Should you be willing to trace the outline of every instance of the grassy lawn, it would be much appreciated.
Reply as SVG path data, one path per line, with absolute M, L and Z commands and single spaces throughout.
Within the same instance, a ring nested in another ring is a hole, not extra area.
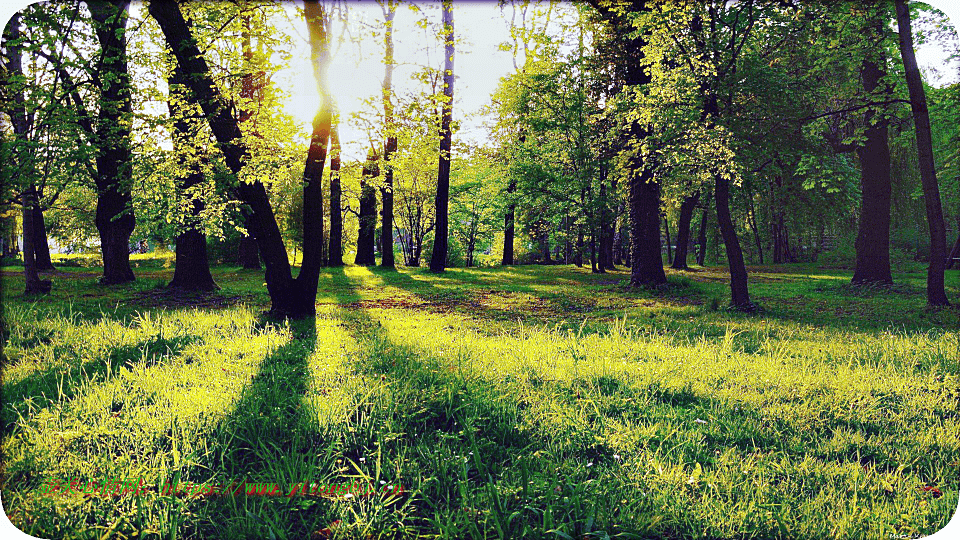
M 930 534 L 945 526 L 957 508 L 960 485 L 960 309 L 926 310 L 923 273 L 897 274 L 894 290 L 864 291 L 848 287 L 850 273 L 793 265 L 751 269 L 751 293 L 764 309 L 758 316 L 728 313 L 726 274 L 711 269 L 669 274 L 670 286 L 658 291 L 630 291 L 626 271 L 597 275 L 569 266 L 450 270 L 442 277 L 411 269 L 389 272 L 352 266 L 322 273 L 316 321 L 291 323 L 264 318 L 268 303 L 262 273 L 219 267 L 214 274 L 222 289 L 212 296 L 172 297 L 163 290 L 172 269 L 139 268 L 137 283 L 109 288 L 96 285 L 96 269 L 70 268 L 55 276 L 53 295 L 24 299 L 22 276 L 4 268 L 2 300 L 10 332 L 3 369 L 3 504 L 11 520 L 26 533 L 45 538 L 390 538 L 411 536 L 454 538 L 877 538 Z M 174 477 L 197 484 L 228 484 L 236 480 L 279 484 L 281 496 L 141 493 L 109 497 L 49 490 L 49 480 L 142 478 L 149 487 Z M 300 482 L 404 487 L 394 495 L 285 495 Z M 958 271 L 947 275 L 949 298 L 960 302 Z

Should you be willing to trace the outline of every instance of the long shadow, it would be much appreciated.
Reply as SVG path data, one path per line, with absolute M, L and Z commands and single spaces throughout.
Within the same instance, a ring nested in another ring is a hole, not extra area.
M 155 365 L 164 360 L 176 357 L 184 348 L 202 339 L 196 336 L 177 336 L 166 338 L 155 336 L 135 344 L 112 348 L 107 353 L 105 358 L 101 356 L 78 364 L 71 364 L 64 369 L 53 367 L 43 371 L 34 372 L 13 383 L 3 384 L 0 394 L 0 401 L 3 405 L 2 412 L 2 434 L 8 435 L 20 416 L 28 408 L 41 409 L 58 400 L 72 398 L 82 386 L 83 382 L 106 376 L 129 364 L 145 358 L 149 365 Z M 60 356 L 75 356 L 77 352 L 57 346 L 54 353 Z

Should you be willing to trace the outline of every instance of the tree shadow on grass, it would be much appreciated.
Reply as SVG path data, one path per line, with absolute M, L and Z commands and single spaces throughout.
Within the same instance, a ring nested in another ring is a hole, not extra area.
M 151 366 L 178 356 L 182 350 L 201 339 L 196 336 L 176 336 L 167 338 L 154 336 L 135 344 L 110 348 L 105 354 L 78 364 L 63 362 L 46 370 L 34 372 L 15 382 L 3 385 L 1 400 L 3 405 L 2 414 L 2 433 L 8 435 L 20 416 L 31 409 L 39 410 L 56 401 L 72 398 L 85 382 L 107 377 L 125 366 L 144 360 Z M 75 356 L 76 352 L 55 346 L 55 355 Z

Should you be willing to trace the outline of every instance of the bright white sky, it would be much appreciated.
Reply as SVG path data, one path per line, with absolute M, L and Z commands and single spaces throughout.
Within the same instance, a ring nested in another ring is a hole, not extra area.
M 501 11 L 495 0 L 454 3 L 454 17 L 458 43 L 455 61 L 456 76 L 454 118 L 462 124 L 457 136 L 462 141 L 485 142 L 486 133 L 480 111 L 489 101 L 501 78 L 513 70 L 511 51 L 499 51 L 499 44 L 510 40 L 508 28 L 510 6 Z M 329 84 L 341 113 L 340 139 L 344 143 L 344 159 L 362 159 L 366 155 L 367 135 L 351 116 L 362 109 L 364 99 L 379 96 L 383 74 L 382 58 L 383 52 L 382 34 L 378 33 L 382 20 L 381 7 L 375 2 L 369 0 L 348 2 L 350 31 L 357 41 L 344 40 L 329 70 Z M 291 64 L 274 77 L 274 81 L 289 95 L 286 111 L 301 124 L 305 143 L 319 99 L 313 78 L 305 23 L 298 8 L 302 2 L 287 3 L 288 22 L 279 22 L 292 36 Z M 394 75 L 394 90 L 400 94 L 415 91 L 416 83 L 409 77 L 423 65 L 441 67 L 442 57 L 436 38 L 417 26 L 416 22 L 422 15 L 413 11 L 407 4 L 398 8 L 394 25 L 395 57 L 397 65 Z M 930 43 L 918 47 L 918 58 L 927 78 L 935 84 L 945 84 L 960 80 L 960 62 L 946 66 L 947 53 L 939 44 Z M 941 10 L 955 23 L 960 21 L 960 0 L 928 0 L 929 4 Z M 0 0 L 0 20 L 7 21 L 14 11 L 27 5 L 30 0 Z M 433 22 L 438 22 L 440 17 L 439 2 L 419 2 Z

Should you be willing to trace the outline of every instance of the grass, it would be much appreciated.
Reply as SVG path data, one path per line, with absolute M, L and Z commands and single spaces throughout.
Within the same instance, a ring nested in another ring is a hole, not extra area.
M 657 291 L 630 291 L 624 271 L 598 276 L 572 267 L 455 268 L 440 276 L 419 270 L 384 271 L 354 266 L 323 272 L 315 321 L 271 321 L 262 315 L 268 303 L 261 273 L 220 267 L 214 273 L 222 289 L 213 295 L 171 297 L 162 288 L 173 272 L 159 267 L 140 271 L 136 283 L 107 288 L 96 285 L 94 269 L 68 268 L 56 277 L 52 296 L 23 298 L 21 277 L 7 269 L 3 275 L 3 305 L 10 332 L 3 372 L 3 504 L 11 520 L 26 533 L 47 538 L 509 538 L 882 538 L 930 534 L 945 526 L 957 509 L 960 484 L 960 310 L 924 308 L 923 274 L 899 274 L 893 291 L 849 288 L 849 273 L 794 265 L 751 269 L 751 293 L 764 309 L 758 316 L 728 312 L 725 274 L 711 269 L 669 274 L 670 285 Z M 403 485 L 403 493 L 380 497 L 144 495 L 112 497 L 43 492 L 48 479 L 99 480 L 144 477 L 148 486 L 173 477 L 196 483 L 269 482 L 287 488 L 301 482 Z M 953 271 L 948 294 L 956 303 L 960 294 Z

